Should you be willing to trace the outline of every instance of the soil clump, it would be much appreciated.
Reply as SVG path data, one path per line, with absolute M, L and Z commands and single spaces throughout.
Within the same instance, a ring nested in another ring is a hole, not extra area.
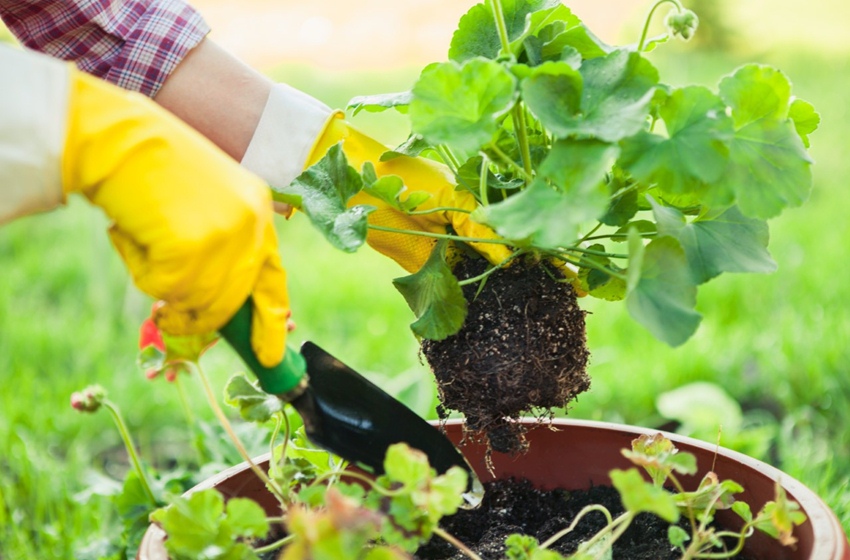
M 513 264 L 490 275 L 479 293 L 480 283 L 473 283 L 462 287 L 468 303 L 468 315 L 464 325 L 458 333 L 441 341 L 423 340 L 421 349 L 435 377 L 441 404 L 438 411 L 443 418 L 452 410 L 463 412 L 469 431 L 478 436 L 485 434 L 491 449 L 504 453 L 517 453 L 525 450 L 524 428 L 511 420 L 530 415 L 541 417 L 551 416 L 551 409 L 565 407 L 575 397 L 589 388 L 590 380 L 586 370 L 589 354 L 586 344 L 585 313 L 579 306 L 574 288 L 551 263 L 519 260 Z M 483 259 L 464 258 L 455 266 L 454 273 L 461 280 L 474 277 L 484 272 L 488 265 Z

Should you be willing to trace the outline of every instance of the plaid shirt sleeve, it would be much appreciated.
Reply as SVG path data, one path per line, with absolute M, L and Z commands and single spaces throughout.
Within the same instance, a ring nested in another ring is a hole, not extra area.
M 0 0 L 0 15 L 8 27 L 25 46 L 62 59 L 74 61 L 81 70 L 105 79 L 123 88 L 154 96 L 173 70 L 192 48 L 198 44 L 209 31 L 209 27 L 197 11 L 181 0 Z

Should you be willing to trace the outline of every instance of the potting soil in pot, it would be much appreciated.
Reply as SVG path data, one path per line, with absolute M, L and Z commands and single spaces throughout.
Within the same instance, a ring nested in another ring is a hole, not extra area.
M 485 433 L 492 449 L 504 453 L 515 453 L 524 450 L 523 426 L 509 420 L 536 413 L 543 415 L 552 408 L 562 408 L 591 385 L 586 370 L 589 353 L 586 346 L 585 311 L 579 307 L 574 289 L 551 263 L 520 260 L 490 275 L 479 293 L 480 282 L 462 287 L 469 306 L 465 324 L 458 333 L 442 341 L 422 340 L 422 352 L 436 377 L 442 414 L 454 409 L 465 415 L 468 428 L 474 433 Z M 459 279 L 475 277 L 485 271 L 489 265 L 483 259 L 465 258 L 453 270 Z
M 486 493 L 481 507 L 475 510 L 461 510 L 456 515 L 442 519 L 441 527 L 464 543 L 485 560 L 501 560 L 505 558 L 505 538 L 515 533 L 533 536 L 541 543 L 570 524 L 575 516 L 587 505 L 598 504 L 605 506 L 615 519 L 623 510 L 618 492 L 610 487 L 595 487 L 585 491 L 567 491 L 563 490 L 543 491 L 537 490 L 527 481 L 497 480 L 485 484 Z M 628 529 L 613 545 L 613 560 L 676 560 L 681 558 L 681 551 L 673 548 L 667 537 L 670 524 L 653 515 L 644 513 L 637 516 Z M 549 548 L 565 555 L 574 553 L 581 542 L 587 541 L 606 525 L 605 517 L 600 512 L 591 512 L 580 521 L 572 532 L 562 538 Z M 419 549 L 414 557 L 418 560 L 467 560 L 466 556 L 441 538 L 435 536 L 430 542 Z M 683 517 L 679 525 L 690 533 L 688 521 Z M 747 556 L 739 555 L 732 558 L 746 560 Z

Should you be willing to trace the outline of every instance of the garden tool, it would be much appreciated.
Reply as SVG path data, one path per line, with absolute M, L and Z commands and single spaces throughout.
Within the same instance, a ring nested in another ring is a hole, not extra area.
M 479 501 L 482 493 L 480 482 L 466 460 L 446 436 L 403 404 L 358 373 L 312 342 L 304 342 L 300 352 L 288 346 L 281 364 L 271 368 L 264 367 L 255 356 L 250 340 L 252 306 L 249 301 L 245 303 L 231 320 L 219 332 L 257 377 L 263 390 L 293 405 L 302 417 L 307 437 L 315 444 L 353 463 L 366 466 L 376 473 L 382 473 L 385 454 L 390 445 L 403 442 L 425 453 L 432 467 L 439 473 L 443 473 L 453 466 L 459 466 L 468 472 L 470 480 L 468 502 Z

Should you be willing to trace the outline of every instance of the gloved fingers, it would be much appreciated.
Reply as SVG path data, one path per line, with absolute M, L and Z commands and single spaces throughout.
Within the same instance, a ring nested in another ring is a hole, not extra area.
M 290 329 L 291 322 L 289 318 L 291 314 L 288 294 L 286 273 L 277 250 L 276 236 L 272 225 L 270 225 L 265 245 L 268 249 L 267 257 L 261 268 L 252 292 L 253 306 L 251 343 L 259 362 L 266 367 L 273 367 L 281 361 L 285 352 L 287 333 Z
M 136 242 L 132 237 L 128 235 L 115 224 L 108 228 L 108 234 L 113 245 L 124 262 L 133 279 L 137 286 L 144 281 L 149 271 L 147 264 L 147 250 Z
M 208 292 L 203 298 L 192 298 L 196 300 L 189 304 L 184 301 L 171 296 L 164 300 L 165 304 L 153 314 L 156 325 L 163 331 L 173 335 L 181 336 L 216 332 L 232 317 L 249 296 L 250 290 L 249 285 L 234 281 L 228 284 L 223 284 L 213 299 Z
M 367 242 L 372 248 L 394 260 L 406 270 L 412 273 L 420 269 L 428 259 L 436 242 L 434 238 L 402 233 L 388 232 L 370 229 L 367 234 Z M 425 227 L 430 231 L 437 233 L 445 233 L 445 226 L 438 223 L 430 224 L 386 206 L 375 205 L 380 207 L 370 214 L 368 220 L 370 224 L 396 229 L 420 231 Z
M 448 216 L 456 233 L 460 236 L 477 239 L 495 239 L 498 237 L 493 230 L 488 227 L 473 221 L 469 214 L 458 212 L 447 212 Z M 469 242 L 469 245 L 473 247 L 476 251 L 487 259 L 491 264 L 496 265 L 504 264 L 510 256 L 512 252 L 507 245 L 499 243 L 477 242 Z

